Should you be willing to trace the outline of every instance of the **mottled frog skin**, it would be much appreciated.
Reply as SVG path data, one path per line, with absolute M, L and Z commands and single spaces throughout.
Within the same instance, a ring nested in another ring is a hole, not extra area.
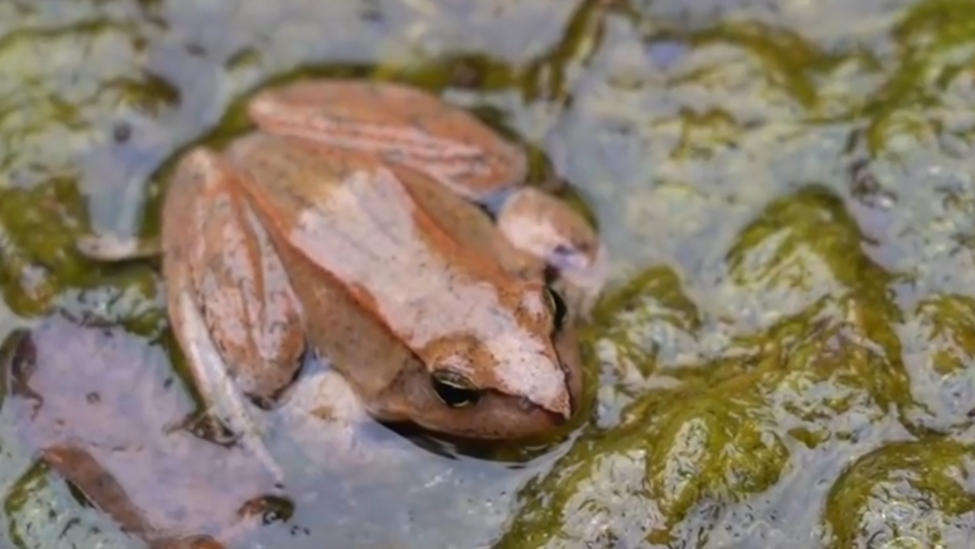
M 195 148 L 181 158 L 163 204 L 161 247 L 170 321 L 202 394 L 230 426 L 238 425 L 242 405 L 218 396 L 240 391 L 267 409 L 295 384 L 308 354 L 324 357 L 353 389 L 365 411 L 380 421 L 408 421 L 442 434 L 483 439 L 515 439 L 546 434 L 564 424 L 579 407 L 582 373 L 574 327 L 604 283 L 605 250 L 589 223 L 552 195 L 524 186 L 526 154 L 465 111 L 423 91 L 397 84 L 352 80 L 320 80 L 290 84 L 258 94 L 249 102 L 249 114 L 257 128 L 222 151 Z M 91 255 L 112 256 L 112 246 L 90 241 L 83 247 Z

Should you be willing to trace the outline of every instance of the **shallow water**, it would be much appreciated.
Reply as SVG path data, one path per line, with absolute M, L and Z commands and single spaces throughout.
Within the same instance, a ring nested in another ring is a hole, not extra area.
M 975 64 L 975 5 L 959 0 L 841 2 L 470 0 L 216 2 L 0 0 L 0 331 L 31 327 L 58 308 L 124 325 L 122 356 L 116 363 L 140 365 L 178 403 L 187 399 L 160 347 L 169 345 L 155 265 L 97 266 L 75 255 L 71 240 L 85 230 L 151 234 L 157 229 L 159 196 L 175 154 L 202 140 L 216 144 L 245 128 L 240 106 L 251 91 L 274 81 L 352 73 L 410 82 L 439 91 L 529 144 L 538 161 L 536 180 L 552 172 L 569 183 L 596 220 L 613 258 L 612 283 L 584 337 L 596 406 L 569 440 L 537 452 L 464 456 L 448 445 L 438 453 L 376 426 L 375 438 L 410 457 L 399 464 L 355 473 L 309 469 L 297 477 L 314 497 L 299 500 L 290 519 L 266 526 L 256 541 L 273 547 L 590 547 L 807 548 L 964 547 L 975 531 L 975 450 L 971 447 L 975 362 L 975 223 L 971 157 Z M 8 397 L 0 411 L 0 486 L 6 495 L 3 536 L 18 547 L 141 546 L 100 512 L 84 505 L 61 478 L 41 468 L 14 429 L 20 416 Z

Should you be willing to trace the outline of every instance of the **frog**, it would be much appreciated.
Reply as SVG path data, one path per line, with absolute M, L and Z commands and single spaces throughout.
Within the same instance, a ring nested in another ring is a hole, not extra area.
M 541 437 L 563 429 L 580 409 L 584 386 L 577 325 L 584 322 L 606 279 L 607 249 L 587 219 L 555 195 L 526 184 L 529 164 L 524 150 L 466 110 L 416 86 L 365 79 L 309 79 L 258 91 L 246 104 L 253 128 L 220 151 L 199 145 L 179 159 L 163 199 L 161 233 L 156 242 L 98 234 L 78 240 L 80 253 L 101 262 L 160 256 L 169 320 L 198 391 L 212 414 L 271 464 L 274 460 L 261 445 L 256 418 L 291 409 L 292 425 L 303 424 L 313 440 L 322 419 L 352 425 L 367 418 L 386 423 L 411 423 L 437 435 L 485 441 L 508 441 Z

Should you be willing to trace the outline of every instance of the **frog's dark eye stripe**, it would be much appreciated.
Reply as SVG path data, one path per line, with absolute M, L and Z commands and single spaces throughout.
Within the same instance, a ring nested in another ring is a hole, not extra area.
M 460 408 L 476 404 L 482 393 L 465 377 L 452 370 L 437 370 L 430 376 L 433 388 L 438 397 L 450 408 Z

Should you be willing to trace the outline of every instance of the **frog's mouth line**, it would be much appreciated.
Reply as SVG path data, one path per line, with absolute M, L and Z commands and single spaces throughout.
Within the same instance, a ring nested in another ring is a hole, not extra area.
M 516 436 L 498 431 L 496 435 L 473 428 L 462 431 L 456 430 L 450 432 L 425 425 L 410 418 L 387 420 L 374 420 L 396 433 L 417 442 L 417 440 L 430 440 L 470 448 L 490 448 L 515 444 L 522 445 L 535 443 L 546 446 L 559 439 L 561 434 L 557 429 L 566 425 L 571 421 L 560 414 L 546 410 L 531 402 L 532 417 L 536 419 L 540 415 L 544 415 L 549 425 L 557 430 L 554 433 L 549 429 L 538 429 L 524 435 Z M 514 397 L 497 393 L 499 398 L 510 399 Z M 486 392 L 494 394 L 493 389 Z

